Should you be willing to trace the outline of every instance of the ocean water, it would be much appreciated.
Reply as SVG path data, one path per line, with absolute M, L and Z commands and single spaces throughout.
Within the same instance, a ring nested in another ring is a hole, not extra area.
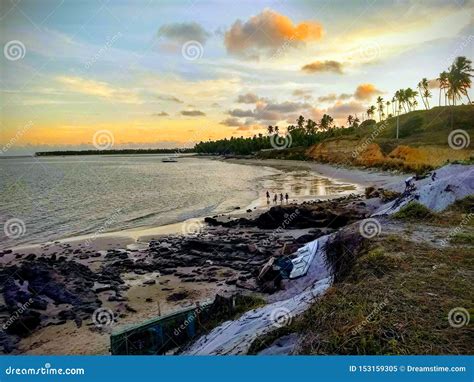
M 327 179 L 304 172 L 281 171 L 267 167 L 233 164 L 216 160 L 188 157 L 179 158 L 178 163 L 161 163 L 161 155 L 47 157 L 39 158 L 28 157 L 0 159 L 0 223 L 3 228 L 0 232 L 0 248 L 8 248 L 98 232 L 110 232 L 142 227 L 151 227 L 179 222 L 187 219 L 231 211 L 238 207 L 242 208 L 266 205 L 265 190 L 272 192 L 290 192 L 290 199 L 297 197 L 308 198 L 346 193 L 355 190 L 353 186 L 334 183 Z

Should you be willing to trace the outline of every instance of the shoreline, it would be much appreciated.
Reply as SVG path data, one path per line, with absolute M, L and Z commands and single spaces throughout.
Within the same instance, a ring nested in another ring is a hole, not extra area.
M 122 230 L 73 236 L 39 243 L 27 244 L 6 248 L 21 253 L 33 253 L 37 254 L 43 252 L 47 254 L 61 249 L 61 245 L 67 245 L 74 249 L 81 249 L 85 240 L 92 243 L 86 248 L 97 251 L 105 250 L 110 247 L 131 249 L 140 244 L 144 245 L 151 240 L 168 235 L 186 234 L 187 226 L 201 225 L 208 215 L 188 219 L 175 223 L 153 226 L 139 227 Z M 349 184 L 355 187 L 355 194 L 361 194 L 366 186 L 385 187 L 392 190 L 399 191 L 396 186 L 407 176 L 380 171 L 376 171 L 338 167 L 333 165 L 302 161 L 273 159 L 243 159 L 237 158 L 227 159 L 222 157 L 202 156 L 193 156 L 199 159 L 205 159 L 218 160 L 235 164 L 267 167 L 280 173 L 299 171 L 307 171 L 313 175 L 328 179 L 336 184 Z M 261 194 L 265 190 L 264 183 L 264 176 L 257 181 L 254 191 L 257 197 L 244 207 L 237 208 L 216 214 L 220 216 L 229 216 L 244 215 L 244 211 L 252 210 L 251 217 L 256 213 L 263 211 L 270 206 L 260 205 L 262 200 Z M 291 202 L 301 203 L 306 199 L 293 197 Z M 318 198 L 314 197 L 306 198 L 310 200 L 319 199 L 323 200 L 327 198 L 323 196 Z M 329 199 L 345 195 L 329 195 Z M 276 173 L 269 176 L 276 176 Z

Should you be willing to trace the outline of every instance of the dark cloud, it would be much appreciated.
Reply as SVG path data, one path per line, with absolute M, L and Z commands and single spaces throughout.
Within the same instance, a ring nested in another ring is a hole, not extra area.
M 327 113 L 335 118 L 347 117 L 350 114 L 362 113 L 365 109 L 364 105 L 356 101 L 353 101 L 346 103 L 338 101 L 332 106 L 327 109 Z
M 152 116 L 162 117 L 165 116 L 169 116 L 169 114 L 163 111 L 161 112 L 152 114 Z
M 192 40 L 198 41 L 203 44 L 206 42 L 210 35 L 201 25 L 195 22 L 190 22 L 188 23 L 176 23 L 166 24 L 160 27 L 158 31 L 158 37 L 162 37 L 167 39 L 172 42 L 180 44 Z
M 307 89 L 297 89 L 293 91 L 292 95 L 296 97 L 300 97 L 306 100 L 308 100 L 312 98 L 312 91 Z
M 334 93 L 330 93 L 330 94 L 324 96 L 318 97 L 318 101 L 321 102 L 333 102 L 337 100 L 345 100 L 349 99 L 354 96 L 351 94 L 343 93 L 338 95 Z
M 174 96 L 170 95 L 158 95 L 157 98 L 164 101 L 169 101 L 177 103 L 183 103 L 185 102 L 181 100 Z
M 244 125 L 243 124 L 238 118 L 232 117 L 229 117 L 219 123 L 226 126 L 236 127 Z
M 308 73 L 327 72 L 333 72 L 338 74 L 342 74 L 343 73 L 342 68 L 342 64 L 339 62 L 331 60 L 327 60 L 329 61 L 316 61 L 312 63 L 305 65 L 300 69 Z
M 205 113 L 199 110 L 184 110 L 186 111 L 181 111 L 181 115 L 186 116 L 205 116 Z
M 311 108 L 311 105 L 307 103 L 294 102 L 288 101 L 286 101 L 282 103 L 270 103 L 266 105 L 265 109 L 271 111 L 275 111 L 283 113 L 288 113 L 303 109 L 307 109 Z
M 287 119 L 289 115 L 301 113 L 306 114 L 311 114 L 313 109 L 309 103 L 301 102 L 295 102 L 287 101 L 280 103 L 266 101 L 258 103 L 254 109 L 252 110 L 237 109 L 229 110 L 228 113 L 231 117 L 238 118 L 248 118 L 246 124 L 257 123 L 273 123 L 276 121 L 282 121 Z
M 305 42 L 318 40 L 322 37 L 323 29 L 319 23 L 311 21 L 303 22 L 299 24 L 293 24 L 291 19 L 270 9 L 265 9 L 264 11 L 246 21 L 237 20 L 225 34 L 224 39 L 225 45 L 229 53 L 243 58 L 257 59 L 261 56 L 268 56 L 273 54 L 283 47 L 287 47 L 296 46 Z
M 256 94 L 252 93 L 248 93 L 240 95 L 239 95 L 236 102 L 240 103 L 249 104 L 253 104 L 257 103 L 260 99 Z

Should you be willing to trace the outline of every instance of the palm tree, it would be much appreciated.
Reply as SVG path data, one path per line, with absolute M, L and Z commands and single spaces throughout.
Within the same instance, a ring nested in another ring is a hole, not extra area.
M 277 134 L 278 136 L 279 131 L 279 127 L 277 126 L 275 126 L 274 129 L 275 134 Z
M 353 122 L 354 122 L 354 117 L 351 115 L 350 114 L 347 118 L 347 120 L 349 127 L 351 127 Z
M 418 92 L 417 92 L 410 88 L 408 88 L 404 90 L 404 98 L 407 103 L 408 107 L 408 110 L 411 111 L 412 107 L 415 106 L 415 97 L 418 96 Z
M 451 96 L 453 100 L 453 104 L 455 105 L 456 98 L 460 99 L 462 95 L 466 96 L 468 100 L 469 104 L 471 104 L 471 102 L 468 94 L 468 90 L 471 86 L 471 78 L 473 75 L 472 61 L 462 56 L 458 56 L 455 60 L 451 66 L 448 75 L 448 83 L 449 87 L 448 92 Z
M 366 112 L 368 117 L 368 118 L 373 117 L 376 110 L 376 107 L 372 105 L 372 106 L 369 107 Z
M 399 89 L 395 94 L 396 99 L 397 97 L 398 105 L 398 113 L 400 113 L 401 109 L 402 106 L 406 114 L 407 110 L 405 106 L 406 98 L 406 91 L 403 89 Z
M 389 111 L 390 101 L 386 101 L 386 105 L 387 109 L 386 108 L 387 113 L 386 113 L 388 117 L 389 113 Z
M 298 128 L 303 129 L 305 120 L 303 116 L 301 115 L 300 115 L 297 120 L 297 122 Z
M 269 125 L 268 128 L 268 134 L 271 135 L 273 134 L 274 129 L 272 125 Z
M 382 97 L 380 96 L 379 96 L 376 101 L 378 106 L 379 120 L 380 121 L 382 120 L 383 108 L 383 102 L 384 102 Z
M 446 90 L 448 86 L 448 74 L 446 71 L 442 71 L 437 79 L 437 82 L 438 80 L 440 90 L 439 95 L 439 106 L 441 106 L 441 94 L 442 90 L 444 90 L 445 98 L 445 105 L 446 103 Z
M 353 125 L 354 127 L 358 127 L 360 122 L 360 119 L 356 116 L 354 120 L 353 121 Z
M 429 99 L 432 96 L 430 91 L 429 90 L 429 83 L 427 79 L 428 78 L 423 78 L 421 82 L 423 90 L 422 94 L 422 98 L 424 97 L 426 101 L 426 102 L 425 106 L 427 110 L 430 108 L 429 103 Z
M 426 105 L 425 98 L 424 100 L 423 93 L 423 82 L 424 78 L 423 80 L 419 82 L 417 86 L 419 91 L 420 96 L 425 107 L 425 109 L 427 108 Z
M 324 114 L 320 122 L 320 128 L 323 130 L 327 130 L 331 128 L 333 122 L 333 118 L 330 116 L 326 114 Z

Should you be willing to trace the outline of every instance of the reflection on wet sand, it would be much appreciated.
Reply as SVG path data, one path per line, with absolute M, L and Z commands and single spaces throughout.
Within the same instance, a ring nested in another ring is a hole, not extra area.
M 306 200 L 321 199 L 326 199 L 331 197 L 340 196 L 363 191 L 361 187 L 355 184 L 339 182 L 332 179 L 317 175 L 308 171 L 298 171 L 284 170 L 282 172 L 264 177 L 262 181 L 262 192 L 254 206 L 258 207 L 262 207 L 268 204 L 272 205 L 275 204 L 274 195 L 277 194 L 277 204 L 281 203 L 279 195 L 288 193 L 289 197 L 289 202 L 301 202 Z M 270 192 L 270 198 L 267 200 L 265 193 Z

